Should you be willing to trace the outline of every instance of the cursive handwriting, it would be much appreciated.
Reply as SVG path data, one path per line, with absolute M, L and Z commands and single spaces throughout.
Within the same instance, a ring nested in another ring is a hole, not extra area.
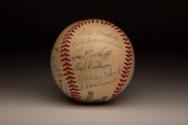
M 113 50 L 112 49 L 108 49 L 105 47 L 100 50 L 98 50 L 94 51 L 93 49 L 87 49 L 83 50 L 85 49 L 80 49 L 79 53 L 82 53 L 80 54 L 74 55 L 72 58 L 73 61 L 84 59 L 94 58 L 97 57 L 102 58 L 106 58 L 112 54 Z
M 78 62 L 75 64 L 74 70 L 81 70 L 81 71 L 89 69 L 103 69 L 109 67 L 111 67 L 112 64 L 108 64 L 107 62 L 107 64 L 97 61 L 99 62 L 95 61 L 97 62 L 92 62 L 92 60 L 88 60 L 90 61 L 84 61 L 84 63 Z
M 84 44 L 89 44 L 94 43 L 98 44 L 103 43 L 109 44 L 116 47 L 123 49 L 123 48 L 118 42 L 113 39 L 109 39 L 107 40 L 102 37 L 98 36 L 93 37 L 92 35 L 82 35 L 78 38 L 74 38 L 76 39 L 72 42 L 72 46 L 78 46 Z
M 117 78 L 112 78 L 114 79 L 107 80 L 103 82 L 97 82 L 90 84 L 92 83 L 87 82 L 85 83 L 85 87 L 86 89 L 90 89 L 96 87 L 98 87 L 110 84 L 111 83 L 113 83 L 117 81 Z

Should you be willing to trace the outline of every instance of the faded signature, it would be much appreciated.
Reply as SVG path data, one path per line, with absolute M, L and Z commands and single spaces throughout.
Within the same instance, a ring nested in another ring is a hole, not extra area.
M 118 76 L 121 72 L 121 63 L 119 66 L 115 64 L 115 60 L 112 59 L 117 55 L 119 56 L 118 54 L 119 50 L 124 50 L 124 48 L 118 41 L 118 39 L 116 35 L 112 32 L 111 31 L 95 30 L 97 32 L 92 32 L 91 30 L 86 28 L 85 30 L 84 28 L 78 33 L 79 37 L 74 37 L 74 38 L 71 44 L 74 49 L 75 46 L 76 50 L 77 51 L 73 53 L 75 54 L 71 56 L 71 59 L 73 63 L 73 68 L 74 72 L 77 72 L 74 74 L 78 74 L 78 80 L 81 87 L 83 90 L 83 88 L 88 89 L 104 85 L 112 84 L 117 82 L 118 80 Z M 97 45 L 93 47 L 92 46 L 92 45 Z

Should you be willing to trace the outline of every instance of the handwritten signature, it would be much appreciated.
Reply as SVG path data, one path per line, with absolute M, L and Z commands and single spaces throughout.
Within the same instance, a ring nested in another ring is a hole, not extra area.
M 99 61 L 93 62 L 95 61 L 90 60 L 88 61 L 84 61 L 83 63 L 79 62 L 76 63 L 74 69 L 75 70 L 80 70 L 81 71 L 89 69 L 103 69 L 109 67 L 113 66 L 112 65 L 112 62 L 111 64 L 105 63 L 103 63 Z
M 84 59 L 86 59 L 98 57 L 105 58 L 111 55 L 113 51 L 112 49 L 106 49 L 105 47 L 100 50 L 98 50 L 94 51 L 93 49 L 80 49 L 79 52 L 81 54 L 74 55 L 72 58 L 73 61 Z

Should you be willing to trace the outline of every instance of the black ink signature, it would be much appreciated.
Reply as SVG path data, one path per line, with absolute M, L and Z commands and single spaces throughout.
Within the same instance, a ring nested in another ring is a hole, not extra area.
M 107 63 L 103 63 L 99 61 L 98 62 L 96 61 L 97 62 L 92 62 L 92 60 L 87 61 L 83 62 L 85 63 L 77 62 L 74 68 L 74 70 L 79 70 L 83 71 L 81 70 L 94 69 L 103 69 L 109 67 L 113 66 L 112 65 L 112 62 L 111 64 Z

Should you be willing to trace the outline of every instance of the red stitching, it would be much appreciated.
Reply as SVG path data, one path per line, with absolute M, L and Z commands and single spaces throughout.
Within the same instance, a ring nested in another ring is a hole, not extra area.
M 70 89 L 72 95 L 76 95 L 79 96 L 80 94 L 81 93 L 77 92 L 77 90 L 75 91 Z M 79 91 L 80 90 L 78 90 L 78 91 Z
M 111 25 L 112 27 L 112 24 L 111 23 L 107 21 L 106 23 L 107 25 Z M 115 25 L 114 24 L 114 26 L 115 26 Z
M 71 93 L 71 95 L 80 96 L 80 93 L 76 91 L 74 91 L 70 89 Z M 78 89 L 78 91 L 79 91 L 79 90 Z
M 70 41 L 66 39 L 64 39 L 64 42 L 63 40 L 62 44 L 66 43 L 70 44 Z
M 76 78 L 72 76 L 68 76 L 66 79 L 66 80 L 70 80 L 71 78 L 71 80 Z
M 129 44 L 126 40 L 124 43 L 124 44 L 129 45 L 130 45 L 130 42 Z
M 130 70 L 132 66 L 132 60 L 133 62 L 132 53 L 132 47 L 127 36 L 126 35 L 119 27 L 115 26 L 110 25 L 112 26 L 111 27 L 115 29 L 120 35 L 120 37 L 122 37 L 123 42 L 125 45 L 125 60 L 121 76 L 120 80 L 119 78 L 120 83 L 118 83 L 113 93 L 112 92 L 112 96 L 111 99 L 112 99 L 118 96 L 126 84 L 127 81 L 129 76 Z
M 131 54 L 126 54 L 127 57 L 131 57 L 133 55 Z
M 123 63 L 127 66 L 132 65 L 132 63 L 126 62 Z
M 116 87 L 116 90 L 121 90 L 122 88 L 123 87 L 120 86 Z
M 77 82 L 73 80 L 72 80 L 70 80 L 66 83 L 69 84 L 73 84 Z
M 80 23 L 79 24 L 78 22 L 77 27 L 80 28 Z
M 118 94 L 122 91 L 118 90 L 120 91 L 114 90 L 114 93 L 118 93 Z
M 73 26 L 69 31 L 68 30 L 64 36 L 63 40 L 61 44 L 62 44 L 61 49 L 61 55 L 60 55 L 63 68 L 64 74 L 64 76 L 66 76 L 65 80 L 67 80 L 68 87 L 70 94 L 71 97 L 76 100 L 80 100 L 80 93 L 77 85 L 76 84 L 75 78 L 76 79 L 74 76 L 75 75 L 73 71 L 72 64 L 71 66 L 70 52 L 69 48 L 70 46 L 71 40 L 74 35 L 75 29 L 76 31 L 78 27 L 79 29 L 79 27 L 84 24 L 81 22 L 77 22 L 77 24 L 73 25 Z
M 118 29 L 117 28 L 117 32 L 122 34 L 124 32 L 122 30 Z M 123 34 L 123 36 L 124 36 L 124 35 Z
M 74 70 L 72 68 L 67 66 L 68 67 L 63 68 L 64 71 Z
M 122 72 L 125 76 L 129 71 L 127 70 L 122 70 Z M 126 75 L 125 77 L 127 77 Z
M 69 39 L 70 40 L 71 38 L 72 37 L 67 34 L 65 34 L 64 40 Z M 65 40 L 64 42 L 66 42 Z M 69 42 L 70 42 L 71 41 L 69 41 Z
M 113 28 L 116 30 L 120 29 L 116 26 Z
M 62 65 L 65 67 L 66 66 L 72 66 L 70 63 L 66 62 Z
M 83 22 L 86 26 L 88 22 L 84 20 Z
M 77 27 L 72 28 L 75 30 L 77 30 Z
M 125 51 L 130 54 L 131 53 L 133 52 L 130 50 Z
M 104 20 L 100 20 L 100 23 L 103 24 L 104 24 L 105 21 Z
M 128 81 L 125 79 L 126 80 L 119 78 L 121 79 L 119 79 L 121 83 Z
M 109 23 L 106 21 L 101 22 L 102 24 L 107 25 Z
M 71 60 L 66 57 L 60 60 L 62 61 L 65 62 L 63 61 L 68 61 L 69 62 Z
M 127 44 L 131 44 L 128 42 L 127 41 L 129 40 L 127 36 L 124 36 L 123 38 L 124 42 L 126 42 Z
M 61 48 L 70 47 L 67 43 L 64 43 L 61 47 Z
M 67 34 L 65 35 L 69 36 L 73 36 L 73 34 L 69 31 L 70 32 Z
M 132 58 L 126 58 L 124 59 L 128 62 L 132 61 Z
M 118 83 L 119 88 L 120 87 L 122 87 L 126 84 L 122 83 Z
M 122 68 L 126 70 L 126 71 L 132 67 L 125 66 Z
M 125 46 L 125 48 L 130 49 L 131 49 L 131 46 Z
M 64 48 L 60 51 L 63 52 L 69 52 L 69 50 L 65 48 Z
M 127 74 L 129 72 L 125 72 L 124 74 L 121 74 L 122 78 L 127 78 L 128 76 L 129 75 L 124 75 L 126 73 Z
M 81 22 L 81 25 L 85 24 L 97 23 L 105 25 L 109 25 L 110 26 L 119 33 L 120 37 L 122 37 L 123 42 L 125 45 L 126 50 L 125 53 L 125 60 L 121 76 L 120 80 L 119 78 L 120 83 L 118 83 L 116 88 L 115 89 L 113 95 L 112 93 L 112 98 L 113 98 L 119 95 L 119 94 L 122 90 L 123 88 L 126 84 L 128 76 L 129 76 L 130 70 L 132 66 L 132 47 L 127 36 L 126 35 L 121 29 L 112 23 L 108 21 L 104 20 L 96 19 L 92 19 L 90 20 L 85 20 L 84 19 L 83 24 Z M 77 29 L 77 27 L 73 28 L 76 29 Z M 80 27 L 80 24 L 78 24 L 79 25 Z
M 129 39 L 128 38 L 124 32 L 118 27 L 112 23 L 108 21 L 99 19 L 88 19 L 90 20 L 86 20 L 80 21 L 74 24 L 71 29 L 67 31 L 67 32 L 64 36 L 62 43 L 61 50 L 61 55 L 60 55 L 62 63 L 63 63 L 63 71 L 65 71 L 64 76 L 68 76 L 66 78 L 67 82 L 71 97 L 76 100 L 80 100 L 81 97 L 80 94 L 78 87 L 76 84 L 76 83 L 72 66 L 70 62 L 71 62 L 70 55 L 70 50 L 68 49 L 70 46 L 71 40 L 74 35 L 75 31 L 79 28 L 84 25 L 96 23 L 99 24 L 108 25 L 118 32 L 123 41 L 124 45 L 125 43 L 125 48 L 127 49 L 125 52 L 125 60 L 123 68 L 121 75 L 121 78 L 119 79 L 120 83 L 118 83 L 114 91 L 114 93 L 112 93 L 112 98 L 116 97 L 121 92 L 123 87 L 125 86 L 125 82 L 126 82 L 132 66 L 132 48 L 130 45 Z
M 71 93 L 71 97 L 76 100 L 80 100 L 81 96 L 80 95 L 72 94 Z
M 71 92 L 71 95 L 73 99 L 78 99 L 79 101 L 81 96 L 76 94 L 72 94 Z
M 62 57 L 68 57 L 71 56 L 67 53 L 63 53 L 59 56 Z

